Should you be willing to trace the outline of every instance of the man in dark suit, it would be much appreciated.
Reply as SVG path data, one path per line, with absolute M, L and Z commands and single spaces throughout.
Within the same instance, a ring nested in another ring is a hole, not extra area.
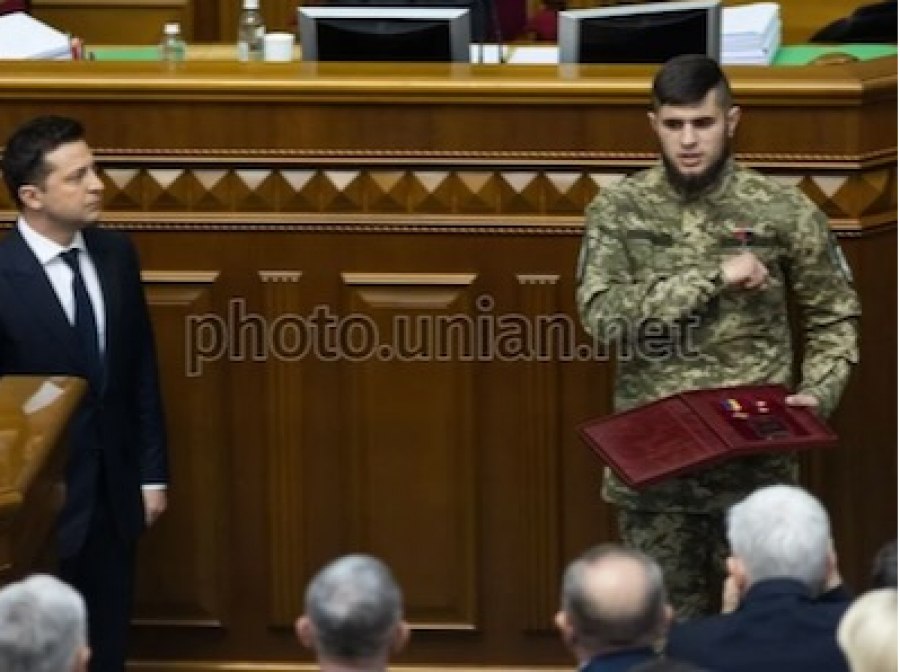
M 0 241 L 0 374 L 59 374 L 80 376 L 88 380 L 88 392 L 71 421 L 65 502 L 57 525 L 61 576 L 81 592 L 88 606 L 92 672 L 119 672 L 123 671 L 132 602 L 136 544 L 139 534 L 166 509 L 167 462 L 164 425 L 152 331 L 136 252 L 124 234 L 95 227 L 100 217 L 103 188 L 80 122 L 62 117 L 39 117 L 21 126 L 7 141 L 0 169 L 19 214 L 15 229 Z
M 838 624 L 851 598 L 842 586 L 832 542 L 828 515 L 820 501 L 797 486 L 776 485 L 759 489 L 728 511 L 727 534 L 731 550 L 727 563 L 728 578 L 723 599 L 727 613 L 676 625 L 671 629 L 666 650 L 668 655 L 722 672 L 849 672 L 836 640 Z
M 563 640 L 578 660 L 580 672 L 624 672 L 658 657 L 653 647 L 664 637 L 673 611 L 667 602 L 661 569 L 656 562 L 639 551 L 614 545 L 600 545 L 591 549 L 570 564 L 563 577 L 561 609 L 554 618 Z

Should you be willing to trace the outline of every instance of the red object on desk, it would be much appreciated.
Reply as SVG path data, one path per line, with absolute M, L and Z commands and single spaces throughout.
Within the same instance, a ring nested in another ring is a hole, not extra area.
M 659 482 L 677 475 L 698 470 L 729 458 L 767 452 L 833 447 L 839 442 L 836 434 L 809 409 L 788 406 L 783 402 L 789 391 L 782 385 L 761 385 L 688 391 L 610 416 L 590 421 L 579 427 L 579 434 L 591 449 L 629 486 L 637 488 Z

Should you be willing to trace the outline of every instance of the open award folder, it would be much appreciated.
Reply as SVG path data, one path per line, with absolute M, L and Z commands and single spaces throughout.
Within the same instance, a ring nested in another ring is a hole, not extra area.
M 785 406 L 784 399 L 790 392 L 782 385 L 760 385 L 687 391 L 609 416 L 592 420 L 579 427 L 579 434 L 591 449 L 629 486 L 639 488 L 734 457 L 764 452 L 833 447 L 839 442 L 836 434 L 809 409 Z

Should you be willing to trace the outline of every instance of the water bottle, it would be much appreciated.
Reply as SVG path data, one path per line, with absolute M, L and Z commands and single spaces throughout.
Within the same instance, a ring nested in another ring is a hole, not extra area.
M 186 45 L 181 35 L 180 24 L 176 22 L 171 22 L 164 25 L 163 35 L 159 47 L 159 52 L 160 60 L 166 62 L 179 62 L 185 60 Z
M 258 61 L 263 59 L 263 46 L 265 30 L 264 22 L 259 7 L 259 0 L 243 0 L 242 10 L 239 16 L 237 40 L 238 61 Z

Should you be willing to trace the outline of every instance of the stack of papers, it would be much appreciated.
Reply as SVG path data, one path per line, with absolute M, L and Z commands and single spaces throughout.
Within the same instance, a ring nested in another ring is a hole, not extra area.
M 0 59 L 37 59 L 70 60 L 72 56 L 70 39 L 66 34 L 23 12 L 16 12 L 0 17 Z
M 778 3 L 761 2 L 740 6 L 723 8 L 722 17 L 721 54 L 721 63 L 728 64 L 771 65 L 781 45 L 782 25 Z

